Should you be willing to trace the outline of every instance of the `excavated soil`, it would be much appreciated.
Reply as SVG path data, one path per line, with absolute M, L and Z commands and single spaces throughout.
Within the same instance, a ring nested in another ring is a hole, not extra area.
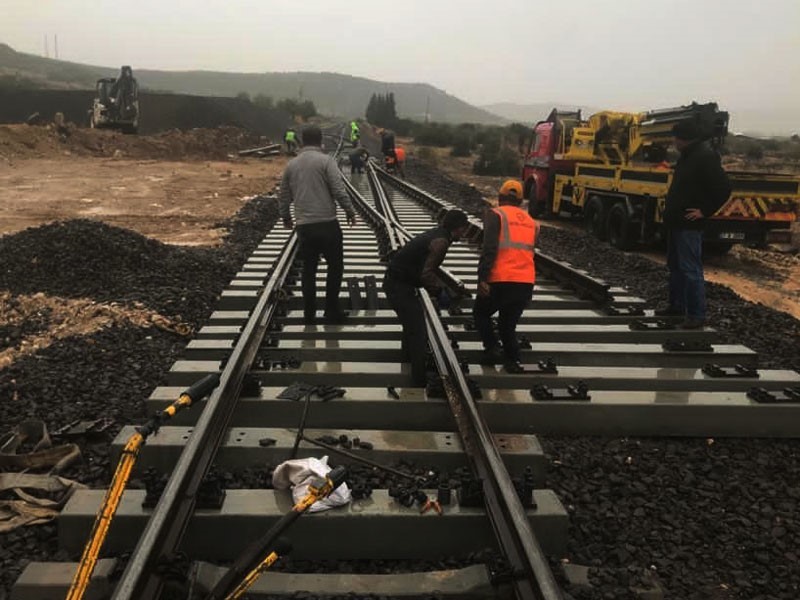
M 271 190 L 279 180 L 286 162 L 281 156 L 264 159 L 228 159 L 228 155 L 264 140 L 237 129 L 177 131 L 153 136 L 128 136 L 104 131 L 78 130 L 63 142 L 53 128 L 0 125 L 0 236 L 56 220 L 79 218 L 94 219 L 132 230 L 165 242 L 199 246 L 218 244 L 225 231 L 216 225 L 239 210 L 248 199 Z

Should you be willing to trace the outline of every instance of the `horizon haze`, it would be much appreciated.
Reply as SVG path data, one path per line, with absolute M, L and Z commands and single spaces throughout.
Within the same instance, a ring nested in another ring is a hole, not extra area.
M 390 83 L 428 83 L 478 107 L 499 104 L 542 105 L 553 99 L 605 109 L 643 110 L 700 101 L 715 101 L 732 113 L 732 130 L 774 134 L 800 131 L 800 6 L 796 0 L 768 0 L 740 5 L 720 0 L 666 0 L 657 4 L 636 0 L 578 0 L 560 5 L 536 0 L 498 0 L 492 3 L 464 0 L 456 5 L 440 0 L 410 0 L 400 3 L 353 1 L 344 6 L 320 0 L 307 0 L 302 3 L 210 0 L 206 2 L 139 0 L 134 10 L 120 12 L 120 4 L 106 1 L 74 0 L 70 2 L 6 0 L 0 40 L 20 52 L 43 55 L 46 34 L 51 58 L 54 53 L 53 35 L 57 35 L 60 60 L 110 67 L 131 63 L 135 70 L 193 70 L 250 73 L 307 71 L 341 73 Z

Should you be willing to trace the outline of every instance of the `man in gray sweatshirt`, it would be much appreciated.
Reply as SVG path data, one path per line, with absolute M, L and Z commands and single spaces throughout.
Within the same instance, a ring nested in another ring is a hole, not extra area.
M 299 256 L 303 260 L 302 289 L 304 304 L 304 322 L 313 325 L 316 321 L 316 278 L 320 256 L 324 257 L 328 267 L 326 284 L 325 321 L 329 323 L 343 323 L 347 315 L 339 308 L 339 296 L 343 273 L 343 255 L 342 232 L 336 216 L 336 202 L 344 211 L 349 225 L 354 225 L 356 221 L 355 212 L 334 159 L 321 151 L 322 133 L 318 126 L 309 126 L 302 131 L 303 148 L 297 157 L 291 160 L 284 171 L 279 195 L 279 211 L 285 227 L 290 229 L 294 226 L 289 207 L 293 202 L 297 233 L 300 243 Z

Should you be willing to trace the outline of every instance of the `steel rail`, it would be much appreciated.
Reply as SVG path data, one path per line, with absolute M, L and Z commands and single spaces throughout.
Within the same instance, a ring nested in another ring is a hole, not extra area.
M 614 302 L 614 297 L 611 293 L 609 284 L 593 277 L 537 249 L 536 254 L 536 266 L 544 273 L 567 288 L 573 289 L 577 295 L 591 300 L 600 305 L 607 305 Z M 434 211 L 439 212 L 450 207 L 445 202 L 413 185 L 390 174 L 380 167 L 375 167 L 376 174 L 385 181 Z M 470 219 L 471 230 L 468 235 L 471 240 L 480 243 L 483 236 L 483 225 L 475 219 Z
M 384 258 L 399 248 L 401 244 L 400 240 L 390 221 L 380 212 L 367 201 L 352 184 L 344 174 L 342 174 L 342 179 L 349 194 L 355 205 L 362 212 L 362 217 L 385 236 L 386 247 L 381 249 Z
M 401 241 L 398 245 L 402 245 L 413 237 L 409 231 L 402 225 L 392 203 L 388 197 L 376 174 L 377 170 L 370 161 L 366 168 L 370 186 L 379 208 L 390 227 L 395 232 L 394 235 Z M 439 267 L 436 272 L 440 278 L 453 293 L 454 296 L 463 297 L 470 296 L 464 285 L 460 280 L 447 269 L 443 267 Z
M 221 373 L 219 385 L 209 398 L 163 492 L 157 505 L 153 511 L 113 595 L 113 600 L 155 600 L 160 592 L 163 581 L 155 571 L 160 561 L 169 559 L 176 553 L 194 508 L 199 487 L 214 459 L 227 430 L 245 376 L 255 358 L 276 311 L 280 291 L 290 270 L 298 248 L 297 234 L 293 232 L 286 244 L 229 359 Z
M 447 399 L 457 424 L 462 443 L 477 476 L 481 482 L 488 515 L 501 548 L 511 567 L 511 584 L 518 600 L 562 600 L 563 596 L 543 551 L 530 526 L 530 522 L 493 438 L 480 413 L 440 319 L 438 312 L 426 291 L 420 289 L 420 297 L 423 304 L 434 359 L 440 374 Z
M 481 415 L 440 318 L 438 311 L 426 291 L 420 288 L 419 293 L 424 310 L 431 350 L 466 453 L 475 473 L 481 482 L 488 515 L 501 548 L 512 569 L 510 584 L 519 600 L 561 600 L 563 596 L 541 548 L 532 530 L 526 513 L 492 436 Z M 387 209 L 385 215 L 391 214 L 395 225 L 409 237 L 393 210 Z M 381 203 L 386 204 L 390 201 L 384 192 Z

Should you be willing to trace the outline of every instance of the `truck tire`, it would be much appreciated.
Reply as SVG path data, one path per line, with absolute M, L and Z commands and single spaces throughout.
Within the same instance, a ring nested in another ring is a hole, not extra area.
M 606 228 L 608 240 L 611 245 L 621 250 L 630 250 L 634 245 L 635 241 L 635 234 L 628 209 L 623 202 L 617 202 L 610 208 L 606 221 Z
M 584 208 L 584 222 L 586 231 L 601 240 L 605 240 L 607 236 L 606 221 L 606 207 L 602 200 L 596 196 L 592 196 L 587 202 Z
M 536 219 L 545 220 L 549 218 L 546 202 L 538 200 L 536 197 L 536 187 L 535 185 L 531 187 L 528 196 L 529 204 L 528 211 L 531 217 Z

